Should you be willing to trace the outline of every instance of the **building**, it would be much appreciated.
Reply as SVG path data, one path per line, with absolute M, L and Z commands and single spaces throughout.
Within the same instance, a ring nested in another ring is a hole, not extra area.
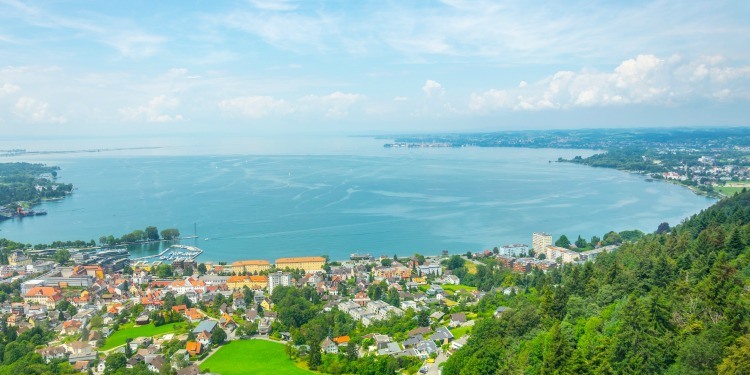
M 322 271 L 327 259 L 323 257 L 295 257 L 291 258 L 281 258 L 277 259 L 275 264 L 278 269 L 301 269 L 308 273 L 313 273 L 317 271 Z
M 9 258 L 9 265 L 14 266 L 24 266 L 31 265 L 32 263 L 32 259 L 24 254 L 23 252 L 19 251 L 14 251 L 16 252 L 12 252 Z
M 529 250 L 529 246 L 525 244 L 512 244 L 508 245 L 505 245 L 499 248 L 498 256 L 511 257 L 523 257 L 527 255 Z
M 321 351 L 325 353 L 332 354 L 338 354 L 339 350 L 338 351 L 338 346 L 330 337 L 326 337 L 326 338 L 321 344 Z
M 231 270 L 234 274 L 239 275 L 244 273 L 249 274 L 257 274 L 264 271 L 268 271 L 270 268 L 270 263 L 266 260 L 245 260 L 233 262 L 231 266 Z
M 247 286 L 250 289 L 265 289 L 268 285 L 268 277 L 264 275 L 245 275 L 243 276 L 239 275 L 237 276 L 232 276 L 227 280 L 226 284 L 229 289 L 242 289 Z
M 572 250 L 561 247 L 555 246 L 547 246 L 545 250 L 546 258 L 548 260 L 555 261 L 558 259 L 560 259 L 562 263 L 571 263 L 580 260 L 580 253 L 576 252 Z
M 532 247 L 536 255 L 540 254 L 545 253 L 545 249 L 553 244 L 551 235 L 543 232 L 534 232 L 532 236 Z
M 418 270 L 420 274 L 420 275 L 424 276 L 429 275 L 441 276 L 442 274 L 442 268 L 439 264 L 431 263 L 426 263 L 418 266 Z
M 46 306 L 49 309 L 54 309 L 55 305 L 62 298 L 60 289 L 53 287 L 39 286 L 33 288 L 27 292 L 24 296 L 24 301 L 28 304 L 38 304 Z
M 290 273 L 278 271 L 279 272 L 272 273 L 268 275 L 268 288 L 269 294 L 273 294 L 273 289 L 278 286 L 292 286 L 292 277 Z

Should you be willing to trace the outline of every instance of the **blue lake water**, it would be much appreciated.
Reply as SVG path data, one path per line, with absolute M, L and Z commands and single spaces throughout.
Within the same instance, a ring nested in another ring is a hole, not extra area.
M 556 238 L 563 233 L 573 240 L 580 234 L 588 239 L 611 230 L 639 229 L 652 232 L 664 220 L 673 225 L 711 205 L 714 200 L 696 195 L 683 187 L 661 182 L 646 182 L 644 177 L 613 170 L 550 162 L 558 158 L 592 154 L 581 150 L 478 148 L 440 149 L 384 149 L 378 139 L 339 140 L 327 147 L 290 149 L 273 152 L 267 148 L 219 147 L 207 148 L 173 147 L 158 151 L 124 152 L 39 156 L 2 160 L 42 162 L 60 166 L 59 180 L 75 184 L 77 190 L 64 200 L 42 203 L 49 215 L 0 223 L 0 236 L 27 243 L 48 243 L 55 240 L 94 239 L 111 234 L 118 236 L 153 224 L 159 228 L 176 227 L 185 235 L 192 235 L 197 228 L 198 239 L 185 241 L 206 250 L 199 260 L 273 259 L 277 257 L 326 254 L 335 259 L 343 259 L 353 252 L 369 252 L 376 255 L 477 251 L 511 243 L 530 243 L 533 231 L 546 231 Z M 158 245 L 133 249 L 135 256 L 158 252 Z

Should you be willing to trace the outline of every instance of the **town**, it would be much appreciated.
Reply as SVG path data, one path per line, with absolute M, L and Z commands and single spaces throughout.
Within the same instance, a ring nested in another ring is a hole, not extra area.
M 576 241 L 580 248 L 562 236 L 554 245 L 550 234 L 538 232 L 532 235 L 532 245 L 512 244 L 476 253 L 454 254 L 373 257 L 369 254 L 352 254 L 348 260 L 334 261 L 319 256 L 256 260 L 199 263 L 193 258 L 178 258 L 170 262 L 129 259 L 125 250 L 101 249 L 96 253 L 66 249 L 38 251 L 1 249 L 9 255 L 0 270 L 2 290 L 0 308 L 6 328 L 19 335 L 32 330 L 51 333 L 49 342 L 34 349 L 44 362 L 70 365 L 70 373 L 81 372 L 108 374 L 124 368 L 157 373 L 194 374 L 221 370 L 210 363 L 213 355 L 231 347 L 228 342 L 276 342 L 299 367 L 331 373 L 351 373 L 358 362 L 379 361 L 393 370 L 437 374 L 441 363 L 467 342 L 475 318 L 488 315 L 499 316 L 510 308 L 503 305 L 503 298 L 524 292 L 533 273 L 556 272 L 567 264 L 588 262 L 619 247 L 618 235 Z

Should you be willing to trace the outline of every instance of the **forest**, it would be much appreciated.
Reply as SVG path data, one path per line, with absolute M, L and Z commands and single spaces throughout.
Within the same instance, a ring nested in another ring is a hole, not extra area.
M 649 234 L 632 243 L 624 243 L 619 251 L 600 256 L 595 263 L 568 265 L 557 271 L 545 273 L 535 271 L 517 294 L 506 295 L 498 293 L 484 298 L 476 308 L 483 318 L 477 322 L 466 345 L 451 356 L 443 367 L 444 374 L 750 374 L 750 299 L 747 292 L 750 278 L 750 192 L 743 192 L 721 201 L 666 232 Z M 488 314 L 500 305 L 511 307 L 497 319 Z
M 29 204 L 34 204 L 43 199 L 61 198 L 70 193 L 74 187 L 70 184 L 62 184 L 54 181 L 57 175 L 59 167 L 49 166 L 42 164 L 20 163 L 0 163 L 0 207 L 11 204 L 15 204 L 19 202 L 25 202 Z

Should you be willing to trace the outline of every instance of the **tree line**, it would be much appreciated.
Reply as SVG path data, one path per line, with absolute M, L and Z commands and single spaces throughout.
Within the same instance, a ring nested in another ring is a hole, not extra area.
M 519 287 L 517 294 L 491 293 L 472 308 L 483 318 L 478 320 L 466 345 L 450 357 L 443 367 L 443 374 L 503 374 L 507 373 L 556 374 L 750 374 L 750 297 L 745 289 L 750 279 L 750 193 L 744 192 L 720 202 L 669 230 L 662 226 L 660 232 L 648 234 L 634 242 L 625 242 L 618 251 L 600 255 L 595 263 L 573 264 L 545 273 L 538 270 L 505 281 Z M 492 315 L 496 306 L 510 307 L 498 319 Z

